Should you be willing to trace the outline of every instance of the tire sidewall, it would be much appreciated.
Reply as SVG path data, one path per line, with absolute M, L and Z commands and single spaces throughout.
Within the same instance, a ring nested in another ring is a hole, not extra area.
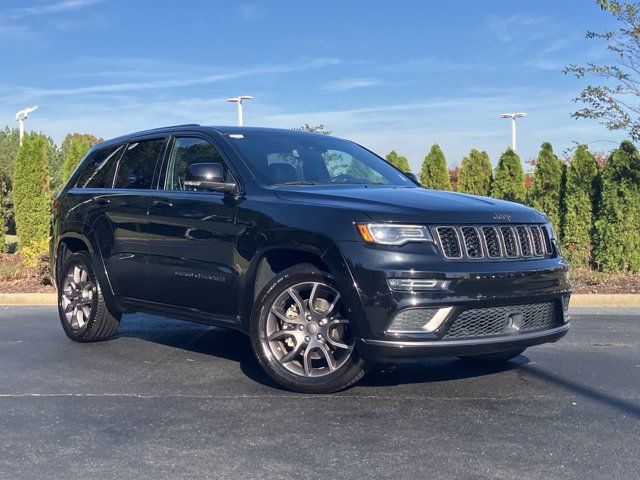
M 74 340 L 82 340 L 90 330 L 95 321 L 97 310 L 97 303 L 99 300 L 99 290 L 98 281 L 93 268 L 92 263 L 88 254 L 84 252 L 77 252 L 68 257 L 63 264 L 57 290 L 57 302 L 60 320 L 63 328 L 68 337 Z M 63 283 L 68 273 L 70 267 L 75 265 L 80 265 L 85 268 L 93 284 L 93 290 L 90 317 L 82 329 L 74 330 L 66 319 L 62 305 L 62 297 Z
M 281 385 L 291 390 L 308 393 L 328 393 L 348 387 L 362 376 L 364 365 L 354 348 L 350 356 L 342 366 L 334 372 L 320 377 L 303 377 L 295 374 L 286 369 L 274 356 L 266 342 L 266 332 L 265 325 L 271 305 L 284 290 L 296 284 L 311 281 L 319 281 L 336 288 L 333 278 L 330 274 L 317 270 L 291 269 L 278 274 L 263 290 L 255 303 L 251 319 L 250 334 L 252 347 L 257 360 L 270 377 Z

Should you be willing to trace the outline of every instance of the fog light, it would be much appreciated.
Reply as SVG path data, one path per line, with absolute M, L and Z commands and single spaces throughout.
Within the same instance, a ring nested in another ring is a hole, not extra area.
M 388 333 L 426 333 L 433 332 L 441 326 L 447 318 L 453 307 L 446 307 L 444 308 L 412 308 L 403 310 L 396 314 L 390 323 L 387 330 Z

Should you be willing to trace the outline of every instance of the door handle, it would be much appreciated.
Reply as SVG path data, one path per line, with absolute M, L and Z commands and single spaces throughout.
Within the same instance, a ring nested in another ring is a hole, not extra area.
M 158 200 L 154 200 L 151 205 L 152 208 L 171 207 L 173 207 L 173 203 L 172 203 L 168 201 Z
M 97 197 L 94 199 L 97 204 L 102 205 L 106 205 L 110 203 L 110 201 L 108 198 L 104 197 Z

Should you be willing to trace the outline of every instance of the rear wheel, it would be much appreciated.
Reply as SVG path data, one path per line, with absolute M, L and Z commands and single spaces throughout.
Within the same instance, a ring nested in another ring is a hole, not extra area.
M 510 360 L 516 357 L 525 351 L 524 347 L 523 349 L 519 349 L 500 352 L 493 353 L 489 354 L 473 355 L 460 357 L 461 360 L 471 362 L 475 361 L 486 362 L 505 362 Z
M 291 390 L 308 393 L 328 393 L 347 388 L 357 382 L 364 374 L 364 363 L 357 354 L 349 320 L 340 296 L 330 275 L 309 266 L 288 269 L 278 274 L 259 296 L 252 315 L 251 339 L 254 352 L 261 366 L 277 383 Z
M 59 315 L 64 331 L 70 339 L 80 342 L 88 342 L 104 340 L 112 336 L 115 332 L 119 325 L 120 315 L 111 313 L 107 307 L 89 255 L 85 252 L 78 252 L 71 255 L 64 263 L 58 287 L 58 301 Z

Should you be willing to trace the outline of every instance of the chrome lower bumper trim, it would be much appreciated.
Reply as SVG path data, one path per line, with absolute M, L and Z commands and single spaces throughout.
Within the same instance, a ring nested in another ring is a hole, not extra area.
M 472 339 L 462 340 L 441 340 L 419 341 L 396 341 L 388 340 L 362 339 L 364 343 L 372 345 L 404 348 L 419 347 L 428 347 L 436 348 L 441 347 L 445 348 L 449 347 L 471 345 L 480 345 L 506 343 L 517 341 L 523 341 L 551 336 L 560 333 L 565 332 L 570 328 L 568 323 L 562 326 L 535 332 L 514 334 L 489 337 L 480 337 Z

